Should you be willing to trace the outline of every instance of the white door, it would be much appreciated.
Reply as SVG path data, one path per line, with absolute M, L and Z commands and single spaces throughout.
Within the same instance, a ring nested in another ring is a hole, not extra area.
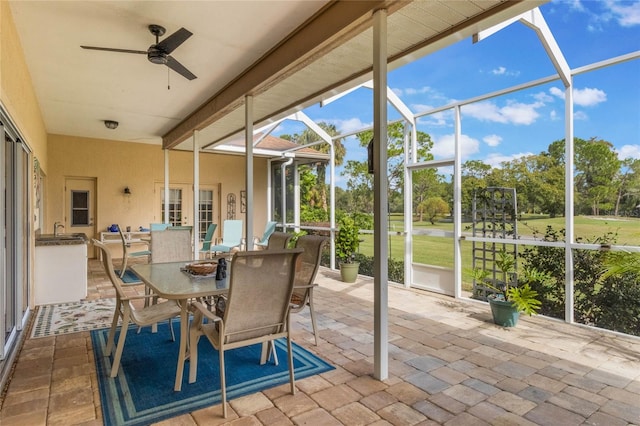
M 65 183 L 65 214 L 64 233 L 85 233 L 89 239 L 94 238 L 96 232 L 95 225 L 96 201 L 96 178 L 66 178 Z M 95 258 L 95 254 L 94 250 L 88 250 L 88 258 Z
M 175 184 L 173 183 L 169 185 L 169 218 L 168 222 L 174 226 L 193 226 L 193 185 L 189 184 Z M 200 228 L 198 231 L 201 241 L 203 239 L 209 224 L 214 223 L 219 224 L 220 219 L 219 200 L 219 185 L 200 185 L 199 207 L 198 211 L 200 223 Z M 154 222 L 159 223 L 164 222 L 164 183 L 157 182 L 155 185 L 155 197 Z

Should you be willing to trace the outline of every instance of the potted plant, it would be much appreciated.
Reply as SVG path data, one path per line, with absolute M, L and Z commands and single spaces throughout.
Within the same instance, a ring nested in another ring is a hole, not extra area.
M 521 273 L 516 273 L 516 262 L 514 256 L 503 250 L 498 253 L 495 265 L 504 279 L 497 278 L 493 279 L 489 278 L 492 271 L 475 268 L 473 277 L 495 292 L 487 297 L 491 309 L 494 323 L 506 327 L 515 327 L 521 312 L 530 315 L 537 313 L 541 306 L 541 302 L 537 298 L 538 294 L 530 285 L 534 283 L 543 283 L 550 278 L 547 273 L 543 273 L 533 268 L 524 267 Z
M 353 219 L 349 216 L 345 216 L 340 220 L 339 227 L 339 231 L 335 241 L 336 251 L 336 257 L 338 258 L 342 281 L 350 283 L 355 282 L 358 274 L 359 266 L 359 262 L 354 262 L 354 255 L 359 246 L 359 240 L 358 229 Z

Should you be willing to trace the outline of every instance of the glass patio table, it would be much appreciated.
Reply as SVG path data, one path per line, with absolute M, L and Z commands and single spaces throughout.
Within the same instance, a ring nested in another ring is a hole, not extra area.
M 176 300 L 181 307 L 180 326 L 180 345 L 174 390 L 180 392 L 183 375 L 183 369 L 186 355 L 188 340 L 188 299 L 222 295 L 228 292 L 229 279 L 215 280 L 215 273 L 211 276 L 194 276 L 183 269 L 189 263 L 199 263 L 197 262 L 184 261 L 179 262 L 141 264 L 133 265 L 131 268 L 152 291 L 160 297 L 170 300 Z

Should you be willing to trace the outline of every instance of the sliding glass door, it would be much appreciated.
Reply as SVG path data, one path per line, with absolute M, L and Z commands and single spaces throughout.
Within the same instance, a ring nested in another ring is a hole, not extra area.
M 29 174 L 31 169 L 28 148 L 7 126 L 0 125 L 0 135 L 3 141 L 2 149 L 0 149 L 0 163 L 5 171 L 0 175 L 0 185 L 3 195 L 0 200 L 0 213 L 2 217 L 0 229 L 0 291 L 0 326 L 4 333 L 3 344 L 0 348 L 0 360 L 5 359 L 15 347 L 18 335 L 26 321 L 29 308 L 29 250 L 28 237 L 30 233 L 29 206 L 30 195 Z

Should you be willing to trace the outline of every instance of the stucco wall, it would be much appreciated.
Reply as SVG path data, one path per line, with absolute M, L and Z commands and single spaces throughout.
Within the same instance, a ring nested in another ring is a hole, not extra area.
M 42 169 L 46 173 L 48 169 L 48 162 L 46 156 L 47 136 L 44 123 L 34 91 L 29 71 L 24 58 L 20 41 L 16 31 L 11 11 L 8 2 L 2 1 L 0 5 L 0 101 L 38 160 Z
M 48 153 L 50 171 L 47 176 L 46 224 L 64 219 L 64 186 L 66 178 L 86 177 L 97 179 L 97 214 L 94 219 L 98 233 L 113 223 L 137 227 L 141 225 L 146 227 L 153 222 L 160 222 L 161 218 L 153 216 L 158 209 L 154 188 L 164 180 L 164 152 L 159 146 L 144 144 L 56 135 L 50 135 Z M 243 156 L 204 154 L 200 153 L 200 185 L 215 185 L 219 187 L 221 203 L 216 203 L 216 213 L 220 213 L 221 220 L 226 219 L 226 195 L 233 192 L 237 197 L 236 218 L 245 220 L 245 214 L 240 213 L 240 190 L 245 190 L 245 161 Z M 266 222 L 266 183 L 267 163 L 265 159 L 254 158 L 254 187 L 255 197 L 254 234 L 261 233 Z M 188 184 L 191 189 L 193 182 L 193 152 L 169 151 L 170 183 Z M 133 194 L 126 197 L 122 191 L 127 185 Z M 189 213 L 192 208 L 187 206 Z

